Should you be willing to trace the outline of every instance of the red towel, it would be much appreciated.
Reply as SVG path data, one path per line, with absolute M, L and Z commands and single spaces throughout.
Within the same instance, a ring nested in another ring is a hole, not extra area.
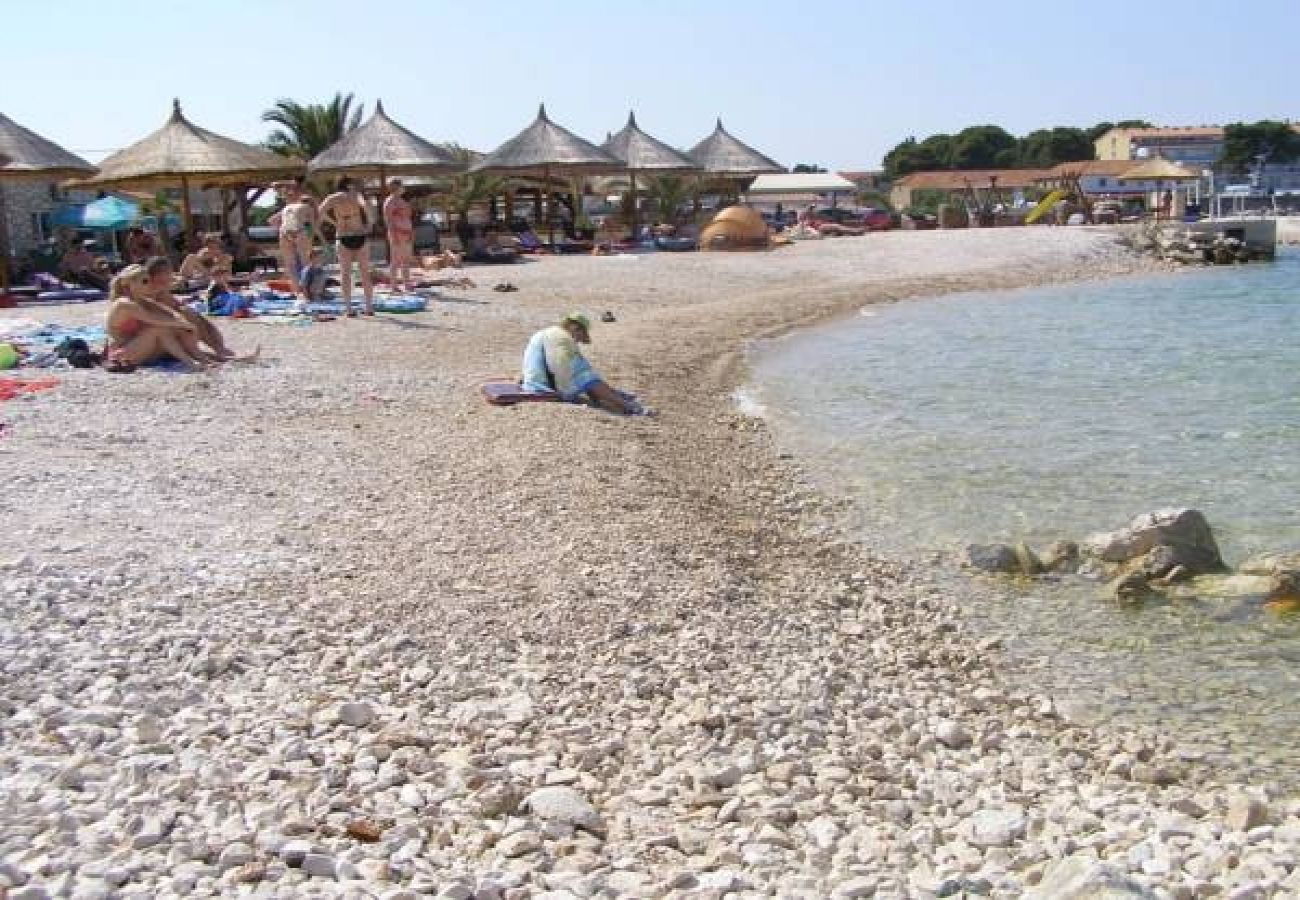
M 0 403 L 28 393 L 33 393 L 50 389 L 57 386 L 59 379 L 51 377 L 39 378 L 0 378 Z

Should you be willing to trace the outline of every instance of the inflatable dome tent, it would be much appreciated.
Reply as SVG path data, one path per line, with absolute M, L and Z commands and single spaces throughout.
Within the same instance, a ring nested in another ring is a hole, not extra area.
M 700 251 L 728 251 L 767 250 L 770 244 L 767 224 L 757 211 L 747 206 L 731 206 L 719 212 L 700 234 L 699 247 Z

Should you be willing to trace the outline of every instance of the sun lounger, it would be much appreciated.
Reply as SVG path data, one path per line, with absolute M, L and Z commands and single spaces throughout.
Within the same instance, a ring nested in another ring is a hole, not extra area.
M 656 238 L 654 242 L 655 246 L 660 250 L 670 252 L 681 252 L 694 251 L 697 247 L 697 243 L 695 239 L 687 237 L 664 236 Z
M 517 382 L 498 380 L 485 382 L 481 387 L 481 391 L 485 399 L 489 404 L 499 406 L 511 406 L 519 403 L 534 402 L 560 402 L 560 396 L 553 392 L 525 392 Z

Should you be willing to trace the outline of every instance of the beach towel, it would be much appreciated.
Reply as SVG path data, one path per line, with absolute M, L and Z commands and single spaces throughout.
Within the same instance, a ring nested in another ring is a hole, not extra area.
M 26 394 L 39 392 L 51 389 L 59 383 L 58 379 L 53 377 L 39 378 L 2 377 L 0 381 L 0 402 L 7 401 Z
M 512 381 L 496 380 L 486 382 L 481 385 L 481 391 L 485 399 L 489 404 L 497 406 L 512 406 L 519 403 L 532 402 L 561 402 L 560 396 L 552 391 L 539 392 L 533 391 L 526 391 L 517 383 Z

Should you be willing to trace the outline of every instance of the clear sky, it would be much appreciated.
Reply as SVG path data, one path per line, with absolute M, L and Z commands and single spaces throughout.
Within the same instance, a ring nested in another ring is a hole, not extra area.
M 528 124 L 542 100 L 555 121 L 598 143 L 623 124 L 632 107 L 642 127 L 676 147 L 687 148 L 707 134 L 720 114 L 731 132 L 788 166 L 805 161 L 837 169 L 871 169 L 902 138 L 993 122 L 1018 135 L 1038 127 L 1142 117 L 1160 124 L 1205 124 L 1268 118 L 1300 119 L 1300 80 L 1292 47 L 1300 28 L 1300 0 L 1240 0 L 1228 6 L 1208 0 L 1050 0 L 794 2 L 516 0 L 170 0 L 0 0 L 5 72 L 0 83 L 0 112 L 94 161 L 161 126 L 176 95 L 193 122 L 229 136 L 254 142 L 267 134 L 259 114 L 278 98 L 322 102 L 337 90 L 354 93 L 369 109 L 381 97 L 390 115 L 424 137 L 489 150 Z

